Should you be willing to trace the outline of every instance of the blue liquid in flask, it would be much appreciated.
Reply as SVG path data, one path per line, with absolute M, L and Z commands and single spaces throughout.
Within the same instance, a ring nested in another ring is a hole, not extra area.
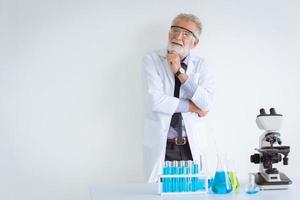
M 217 171 L 215 174 L 212 185 L 212 191 L 217 194 L 226 194 L 231 192 L 232 190 L 232 186 L 230 180 L 230 179 L 227 172 L 225 171 Z

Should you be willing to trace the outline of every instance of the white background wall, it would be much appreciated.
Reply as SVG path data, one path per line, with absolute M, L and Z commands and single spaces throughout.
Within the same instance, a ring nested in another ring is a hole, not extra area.
M 210 129 L 217 139 L 218 146 L 238 163 L 237 172 L 241 178 L 246 177 L 248 172 L 257 170 L 258 166 L 249 163 L 249 157 L 258 145 L 258 138 L 261 132 L 256 126 L 255 119 L 260 107 L 274 107 L 285 116 L 284 125 L 282 131 L 283 143 L 291 146 L 290 165 L 280 168 L 292 177 L 299 176 L 299 128 L 300 99 L 299 88 L 300 18 L 298 1 L 261 0 L 243 1 L 179 1 L 175 0 L 165 1 L 79 1 L 57 0 L 51 1 L 25 0 L 0 0 L 0 200 L 19 199 L 89 199 L 88 186 L 93 183 L 110 182 L 133 182 L 142 181 L 141 136 L 143 109 L 140 87 L 141 58 L 146 52 L 165 47 L 167 40 L 167 34 L 171 19 L 180 12 L 195 13 L 202 20 L 204 29 L 199 48 L 195 50 L 206 59 L 214 74 L 216 82 L 215 106 L 210 115 Z

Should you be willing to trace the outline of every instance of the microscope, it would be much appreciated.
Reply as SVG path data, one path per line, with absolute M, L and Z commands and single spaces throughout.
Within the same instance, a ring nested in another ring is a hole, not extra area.
M 292 181 L 283 173 L 278 171 L 278 169 L 274 168 L 273 164 L 283 161 L 283 165 L 288 165 L 288 155 L 290 151 L 290 146 L 281 146 L 282 142 L 279 131 L 281 129 L 283 117 L 282 114 L 277 114 L 274 108 L 271 108 L 269 114 L 266 113 L 265 109 L 262 108 L 256 118 L 256 123 L 259 129 L 265 130 L 259 139 L 259 148 L 254 149 L 259 152 L 250 156 L 250 160 L 252 163 L 259 164 L 259 172 L 255 174 L 255 182 L 261 189 L 265 190 L 284 189 L 288 189 Z

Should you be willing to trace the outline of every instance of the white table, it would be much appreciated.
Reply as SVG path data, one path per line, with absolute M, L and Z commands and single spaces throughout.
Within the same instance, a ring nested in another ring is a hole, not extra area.
M 238 200 L 300 200 L 300 178 L 294 178 L 289 190 L 277 190 L 261 191 L 256 194 L 252 195 L 246 194 L 244 191 L 244 185 L 236 192 L 224 195 L 212 194 L 212 193 L 193 195 L 167 196 L 162 196 L 158 194 L 157 185 L 153 184 L 145 183 L 123 184 L 107 185 L 93 185 L 90 187 L 91 199 L 94 200 L 147 200 L 170 199 L 174 199 L 200 200 L 233 200 L 231 199 Z

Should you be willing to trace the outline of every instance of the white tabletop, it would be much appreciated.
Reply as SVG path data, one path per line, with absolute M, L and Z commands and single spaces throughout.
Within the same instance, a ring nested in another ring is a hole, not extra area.
M 162 196 L 158 194 L 157 184 L 143 183 L 126 184 L 104 185 L 94 185 L 90 187 L 91 197 L 92 200 L 129 200 L 143 200 L 170 199 L 180 199 L 197 200 L 201 199 L 216 200 L 230 200 L 234 199 L 239 200 L 300 200 L 300 195 L 297 199 L 298 190 L 300 193 L 300 178 L 292 179 L 293 183 L 288 190 L 276 190 L 260 191 L 256 194 L 249 195 L 245 193 L 243 184 L 238 191 L 229 194 L 223 195 L 209 193 L 205 194 L 190 195 L 170 196 Z

